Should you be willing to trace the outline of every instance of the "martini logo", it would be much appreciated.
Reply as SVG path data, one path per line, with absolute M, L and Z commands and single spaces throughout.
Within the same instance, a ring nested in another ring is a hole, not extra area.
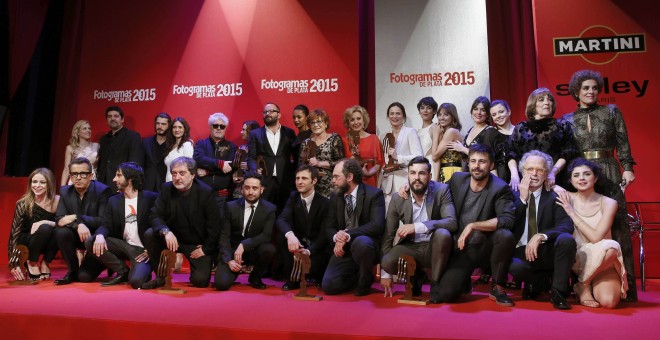
M 580 55 L 584 60 L 590 63 L 599 65 L 608 63 L 612 61 L 617 57 L 619 53 L 625 53 L 646 52 L 646 43 L 644 34 L 633 34 L 619 35 L 611 28 L 604 26 L 597 25 L 588 27 L 581 33 L 579 37 L 554 38 L 554 56 Z

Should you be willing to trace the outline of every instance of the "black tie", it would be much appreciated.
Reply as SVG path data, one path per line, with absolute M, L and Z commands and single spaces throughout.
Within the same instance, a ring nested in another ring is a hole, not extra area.
M 352 195 L 347 195 L 346 197 L 345 195 L 346 203 L 346 209 L 348 217 L 351 219 L 354 208 L 352 199 Z
M 533 194 L 530 194 L 529 202 L 528 219 L 528 243 L 534 235 L 538 233 L 537 223 L 536 216 L 536 207 L 535 198 Z
M 251 212 L 246 225 L 244 236 L 247 235 L 250 229 L 251 224 L 254 216 L 254 205 L 250 205 Z

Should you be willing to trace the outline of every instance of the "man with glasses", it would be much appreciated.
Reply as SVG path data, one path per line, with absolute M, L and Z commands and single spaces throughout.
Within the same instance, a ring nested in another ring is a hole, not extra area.
M 523 177 L 519 186 L 519 190 L 514 194 L 516 207 L 515 214 L 514 237 L 517 243 L 509 270 L 514 278 L 525 282 L 524 290 L 522 295 L 523 299 L 534 299 L 542 292 L 552 288 L 551 302 L 554 308 L 567 310 L 571 308 L 566 299 L 570 294 L 569 281 L 571 271 L 576 255 L 576 242 L 573 237 L 574 226 L 571 219 L 560 205 L 556 204 L 557 195 L 553 192 L 545 189 L 544 183 L 553 164 L 553 158 L 541 151 L 533 150 L 522 155 L 519 167 Z
M 144 157 L 141 137 L 138 133 L 123 126 L 124 122 L 124 111 L 118 106 L 111 106 L 106 109 L 106 119 L 111 130 L 105 135 L 101 137 L 100 142 L 99 157 L 97 179 L 111 188 L 111 192 L 114 193 L 118 190 L 113 181 L 118 164 L 131 161 L 142 165 L 144 161 Z
M 67 274 L 61 279 L 53 281 L 57 285 L 65 285 L 77 281 L 80 268 L 79 260 L 76 255 L 76 249 L 84 249 L 84 242 L 101 224 L 101 216 L 104 211 L 111 192 L 107 186 L 92 179 L 92 165 L 88 159 L 80 157 L 71 161 L 69 165 L 69 174 L 72 184 L 61 187 L 61 196 L 56 213 L 56 227 L 54 233 L 56 241 L 67 266 Z M 89 267 L 90 271 L 100 272 L 104 266 L 89 253 L 82 262 L 82 267 Z
M 220 213 L 220 218 L 223 218 L 227 202 L 233 192 L 232 164 L 237 148 L 235 144 L 225 139 L 226 130 L 229 124 L 229 120 L 224 113 L 215 113 L 209 116 L 208 121 L 210 132 L 209 138 L 198 141 L 195 145 L 193 157 L 198 164 L 197 174 L 198 178 L 213 189 L 217 193 L 216 200 Z

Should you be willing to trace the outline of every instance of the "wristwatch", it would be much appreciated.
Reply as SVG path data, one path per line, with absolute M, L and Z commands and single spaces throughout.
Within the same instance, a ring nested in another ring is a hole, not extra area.
M 160 232 L 163 237 L 167 235 L 169 232 L 170 234 L 170 229 L 168 228 L 162 228 L 160 231 Z

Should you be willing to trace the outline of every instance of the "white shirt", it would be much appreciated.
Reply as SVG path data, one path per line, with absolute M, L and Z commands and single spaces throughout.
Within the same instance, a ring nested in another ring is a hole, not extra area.
M 526 246 L 528 241 L 528 232 L 529 210 L 529 204 L 527 204 L 527 208 L 525 220 L 525 226 L 524 231 L 521 237 L 521 238 L 517 244 L 516 247 Z M 531 193 L 531 195 L 530 199 L 533 197 L 535 201 L 536 211 L 536 216 L 538 217 L 539 204 L 541 192 L 542 188 L 539 188 L 538 190 Z M 538 218 L 537 220 L 537 228 L 538 226 Z M 527 202 L 522 201 L 526 204 Z
M 255 213 L 256 215 L 256 211 L 259 201 L 256 202 L 252 204 L 245 201 L 245 209 L 244 214 L 243 229 L 242 234 L 244 237 L 247 230 L 247 226 L 250 215 L 252 211 L 252 206 L 254 207 Z M 253 219 L 254 221 L 254 216 Z
M 167 168 L 166 177 L 166 182 L 172 181 L 172 176 L 170 172 L 171 168 L 170 167 L 171 162 L 175 159 L 182 156 L 189 157 L 193 157 L 194 149 L 193 144 L 189 141 L 187 141 L 182 144 L 181 148 L 176 148 L 170 151 L 166 157 L 165 156 L 164 162 Z
M 277 154 L 281 137 L 281 129 L 282 125 L 278 123 L 278 127 L 276 131 L 274 132 L 269 128 L 267 126 L 265 127 L 266 135 L 268 142 L 272 149 L 274 154 Z M 274 177 L 278 175 L 277 172 L 277 166 L 275 162 L 272 175 Z
M 135 246 L 144 247 L 139 237 L 138 230 L 137 216 L 138 200 L 136 196 L 135 198 L 131 199 L 125 198 L 125 226 L 123 235 L 123 239 L 129 244 Z

